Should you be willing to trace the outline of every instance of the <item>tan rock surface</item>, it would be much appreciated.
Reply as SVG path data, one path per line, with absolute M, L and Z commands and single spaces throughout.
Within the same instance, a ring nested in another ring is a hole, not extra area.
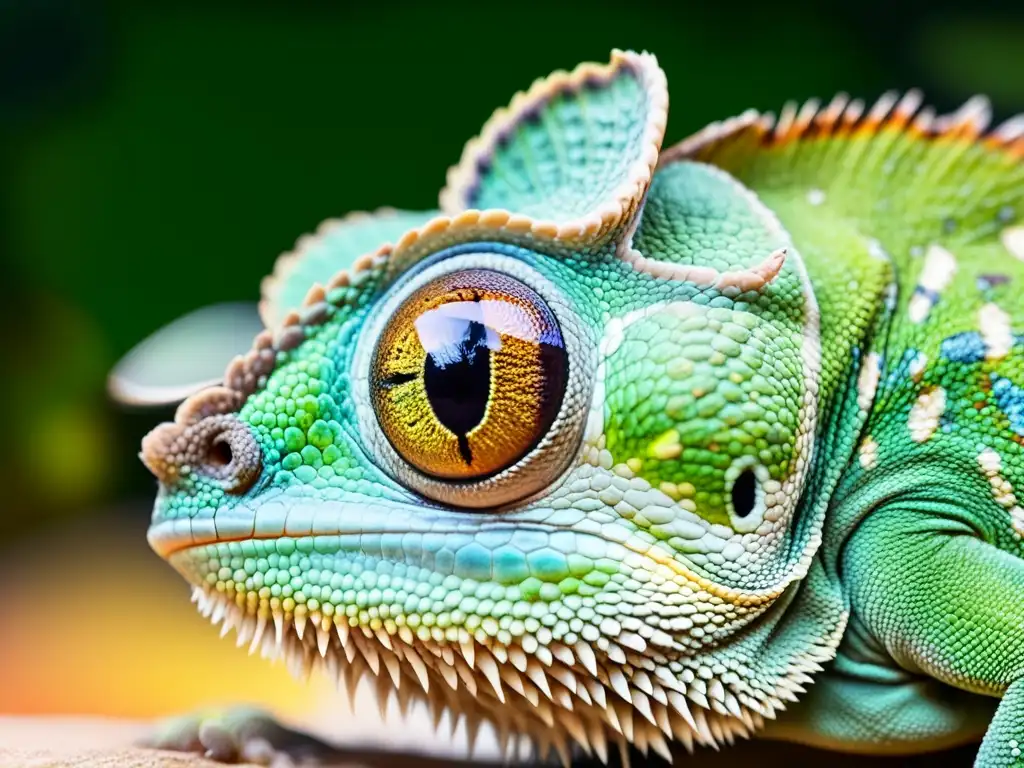
M 0 768 L 224 768 L 223 764 L 204 759 L 200 756 L 140 748 L 132 745 L 151 730 L 152 725 L 146 722 L 82 717 L 0 717 Z M 458 763 L 448 757 L 389 752 L 368 746 L 345 751 L 336 761 L 325 764 L 324 768 L 449 768 Z M 234 768 L 259 768 L 251 764 L 234 764 Z M 488 766 L 492 763 L 483 761 L 473 765 Z
M 149 725 L 145 722 L 63 717 L 28 718 L 0 716 L 0 768 L 224 768 L 223 764 L 215 763 L 198 756 L 135 748 L 130 744 L 148 731 Z M 677 765 L 713 768 L 749 764 L 765 768 L 809 768 L 826 764 L 834 768 L 857 768 L 864 765 L 924 768 L 932 766 L 971 766 L 976 748 L 975 744 L 943 753 L 884 758 L 821 752 L 798 746 L 767 741 L 745 741 L 720 752 L 705 749 L 692 757 L 677 759 Z M 352 750 L 326 768 L 452 768 L 458 766 L 489 768 L 499 764 L 488 760 L 465 762 L 443 755 L 428 756 L 389 752 L 368 746 Z M 236 764 L 235 768 L 253 768 L 257 766 Z
M 223 765 L 192 755 L 132 747 L 134 742 L 148 732 L 150 726 L 146 723 L 102 719 L 49 717 L 42 718 L 0 717 L 0 765 L 4 768 L 223 768 Z M 250 768 L 243 764 L 236 768 Z
M 152 750 L 133 749 L 87 750 L 68 755 L 50 750 L 18 749 L 8 749 L 0 748 L 0 764 L 8 768 L 223 768 L 223 766 L 196 756 Z M 257 768 L 250 765 L 240 765 L 238 768 Z
M 100 719 L 53 717 L 49 718 L 0 717 L 0 764 L 6 768 L 77 768 L 81 766 L 94 766 L 98 768 L 182 768 L 212 768 L 215 764 L 193 756 L 133 748 L 129 746 L 146 731 L 146 725 L 141 723 Z

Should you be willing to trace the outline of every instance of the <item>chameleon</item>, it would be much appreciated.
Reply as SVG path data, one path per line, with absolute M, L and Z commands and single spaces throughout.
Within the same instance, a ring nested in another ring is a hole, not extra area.
M 907 754 L 981 740 L 977 766 L 1024 765 L 1024 301 L 1024 114 L 991 129 L 988 100 L 976 96 L 953 114 L 937 115 L 916 91 L 885 95 L 872 106 L 843 95 L 767 113 L 748 111 L 663 149 L 668 112 L 667 78 L 652 54 L 615 50 L 607 63 L 586 63 L 537 81 L 492 116 L 449 171 L 435 211 L 384 210 L 327 221 L 280 258 L 261 286 L 261 328 L 250 350 L 178 404 L 174 418 L 143 438 L 140 458 L 160 483 L 147 540 L 190 584 L 201 612 L 237 632 L 238 641 L 304 675 L 319 669 L 349 684 L 372 678 L 381 700 L 418 701 L 475 729 L 482 720 L 532 741 L 539 757 L 589 754 L 607 762 L 610 748 L 663 757 L 756 735 L 860 754 Z

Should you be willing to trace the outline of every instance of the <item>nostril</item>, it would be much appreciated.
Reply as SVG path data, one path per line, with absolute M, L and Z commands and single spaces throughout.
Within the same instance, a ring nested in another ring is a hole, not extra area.
M 209 430 L 203 430 L 205 450 L 201 464 L 198 468 L 200 473 L 219 481 L 225 490 L 234 493 L 242 493 L 250 487 L 261 471 L 261 452 L 259 446 L 248 427 L 231 416 L 215 416 L 202 421 L 194 426 L 200 429 L 209 423 Z
M 213 467 L 226 467 L 231 464 L 233 458 L 233 454 L 229 441 L 222 435 L 218 435 L 211 444 L 208 452 L 207 463 Z
M 193 424 L 186 426 L 177 423 L 160 425 L 143 440 L 142 460 L 163 484 L 170 485 L 187 476 L 198 476 L 214 482 L 229 493 L 244 493 L 255 481 L 262 470 L 261 449 L 249 428 L 232 415 L 222 414 L 204 418 Z

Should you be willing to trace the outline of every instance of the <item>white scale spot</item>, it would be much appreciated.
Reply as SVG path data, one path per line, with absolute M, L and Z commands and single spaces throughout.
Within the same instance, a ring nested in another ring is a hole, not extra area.
M 826 194 L 820 189 L 815 188 L 808 191 L 807 196 L 807 202 L 813 206 L 820 206 L 826 201 Z
M 877 465 L 878 459 L 878 443 L 870 437 L 867 437 L 862 443 L 859 450 L 859 461 L 862 467 L 866 470 L 872 469 Z
M 946 403 L 945 391 L 941 388 L 936 388 L 921 393 L 911 410 L 909 415 L 908 424 L 912 439 L 918 443 L 922 443 L 930 439 L 938 427 L 939 421 L 945 409 Z
M 685 319 L 701 313 L 707 312 L 708 308 L 690 301 L 677 301 L 656 303 L 627 313 L 623 316 L 611 318 L 605 326 L 603 337 L 599 343 L 599 354 L 606 359 L 616 353 L 625 338 L 625 331 L 632 325 L 649 317 L 662 313 Z
M 584 441 L 589 445 L 595 445 L 604 432 L 605 384 L 606 366 L 605 361 L 601 360 L 597 368 L 593 394 L 584 433 Z
M 978 455 L 978 463 L 989 482 L 994 500 L 1010 513 L 1012 524 L 1014 529 L 1018 535 L 1024 536 L 1024 510 L 1019 505 L 1012 486 L 1008 479 L 1002 475 L 1002 464 L 1000 455 L 993 450 L 987 448 Z
M 913 381 L 918 382 L 922 379 L 927 363 L 927 356 L 920 352 L 917 352 L 908 365 L 908 371 Z
M 894 282 L 890 282 L 886 287 L 883 300 L 884 302 L 885 310 L 890 313 L 894 311 L 898 302 L 898 285 Z
M 1019 260 L 1024 261 L 1024 226 L 1017 226 L 1004 229 L 1001 234 L 1001 238 L 1002 242 L 1011 255 Z
M 599 354 L 604 357 L 608 357 L 614 354 L 618 349 L 624 338 L 624 326 L 623 319 L 615 317 L 610 320 L 605 327 L 605 331 L 599 346 Z
M 993 303 L 987 303 L 978 312 L 978 322 L 981 336 L 985 346 L 987 360 L 999 360 L 1005 358 L 1011 350 L 1014 342 L 1009 315 Z
M 925 255 L 925 261 L 917 285 L 929 294 L 940 294 L 950 283 L 957 269 L 956 259 L 949 251 L 939 245 L 931 244 Z M 919 323 L 925 320 L 930 312 L 934 303 L 932 296 L 915 292 L 909 303 L 909 315 L 912 322 Z
M 889 254 L 878 240 L 874 238 L 869 238 L 867 241 L 868 254 L 873 258 L 885 261 L 889 261 L 891 257 Z
M 864 361 L 858 376 L 858 395 L 857 399 L 858 407 L 863 411 L 868 411 L 873 403 L 880 377 L 879 355 L 872 351 Z

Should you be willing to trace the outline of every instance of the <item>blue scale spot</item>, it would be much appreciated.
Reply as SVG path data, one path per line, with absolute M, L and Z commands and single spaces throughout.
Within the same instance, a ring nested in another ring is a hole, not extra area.
M 953 362 L 967 364 L 978 363 L 984 361 L 986 352 L 985 344 L 979 332 L 971 331 L 956 334 L 945 339 L 942 343 L 940 349 L 941 356 Z M 1024 345 L 1024 335 L 1015 335 L 1013 342 L 1014 347 Z
M 999 407 L 1007 417 L 1014 432 L 1020 435 L 1024 435 L 1024 389 L 1016 385 L 1011 381 L 996 374 L 991 374 L 992 392 Z
M 945 339 L 941 344 L 940 353 L 944 358 L 957 363 L 977 363 L 984 360 L 986 351 L 985 344 L 980 334 L 975 331 L 957 333 Z
M 501 546 L 493 552 L 494 578 L 504 584 L 517 584 L 528 577 L 530 573 L 525 554 L 511 546 Z
M 910 367 L 919 354 L 918 350 L 914 349 L 907 349 L 902 354 L 899 360 L 884 379 L 884 389 L 892 389 L 898 386 L 906 379 Z M 879 371 L 885 371 L 885 362 L 883 358 L 879 359 Z
M 951 409 L 947 408 L 942 414 L 939 421 L 940 429 L 945 435 L 955 431 L 957 429 L 958 423 L 955 413 L 951 413 Z
M 1007 284 L 1010 280 L 1009 275 L 999 274 L 984 274 L 978 276 L 976 280 L 976 285 L 979 291 L 985 292 L 993 289 L 1001 285 Z
M 492 565 L 491 552 L 479 543 L 474 542 L 458 549 L 455 555 L 454 564 L 455 574 L 463 578 L 470 578 L 480 581 L 486 581 L 490 579 L 492 574 Z

